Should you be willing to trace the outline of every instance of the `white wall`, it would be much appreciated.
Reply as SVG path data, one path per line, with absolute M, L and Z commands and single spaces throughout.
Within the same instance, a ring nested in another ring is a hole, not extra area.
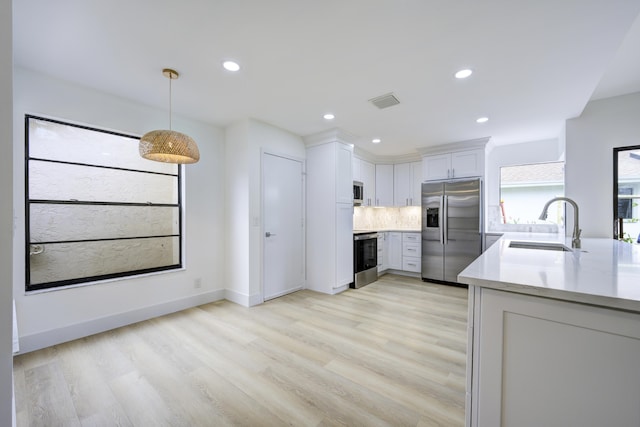
M 262 302 L 262 266 L 263 262 L 262 205 L 261 197 L 262 183 L 261 152 L 267 152 L 302 159 L 306 158 L 306 150 L 302 138 L 287 131 L 254 119 L 245 119 L 228 127 L 226 131 L 226 162 L 228 167 L 226 176 L 227 248 L 227 264 L 229 268 L 226 278 L 227 288 L 226 298 L 242 305 L 249 306 Z
M 224 215 L 224 151 L 223 132 L 213 126 L 173 116 L 174 128 L 190 135 L 198 142 L 201 154 L 200 163 L 186 166 L 184 175 L 185 235 L 185 270 L 113 281 L 96 285 L 25 295 L 24 234 L 24 129 L 24 113 L 31 113 L 139 135 L 151 129 L 166 127 L 166 111 L 153 108 L 26 70 L 17 68 L 14 72 L 14 179 L 16 183 L 14 197 L 17 225 L 13 248 L 14 287 L 22 349 L 27 351 L 218 299 L 224 297 L 224 241 L 223 237 Z M 195 278 L 202 279 L 202 287 L 196 290 L 194 283 Z
M 613 234 L 613 147 L 619 147 L 640 145 L 640 92 L 632 94 L 589 102 L 580 116 L 566 122 L 566 146 L 565 189 L 567 197 L 573 198 L 580 207 L 580 226 L 583 230 L 582 237 L 612 238 Z
M 503 230 L 499 227 L 501 222 L 499 205 L 500 201 L 500 168 L 504 166 L 509 166 L 556 161 L 563 159 L 563 148 L 561 142 L 557 139 L 535 141 L 506 145 L 502 145 L 490 147 L 487 151 L 485 164 L 486 168 L 485 183 L 485 197 L 487 209 L 487 217 L 485 221 L 485 226 L 488 231 L 494 231 Z M 538 208 L 541 210 L 543 205 Z
M 239 304 L 249 306 L 249 228 L 250 228 L 248 191 L 249 187 L 249 164 L 248 160 L 249 152 L 247 121 L 240 121 L 226 128 L 225 141 L 225 162 L 226 166 L 225 185 L 225 239 L 226 255 L 225 260 L 226 270 L 225 274 L 226 298 Z
M 0 329 L 0 426 L 12 426 L 12 300 L 12 244 L 13 216 L 11 200 L 13 191 L 12 160 L 12 123 L 13 118 L 12 91 L 13 58 L 12 53 L 12 0 L 1 0 L 0 5 L 0 148 L 3 154 L 0 158 Z

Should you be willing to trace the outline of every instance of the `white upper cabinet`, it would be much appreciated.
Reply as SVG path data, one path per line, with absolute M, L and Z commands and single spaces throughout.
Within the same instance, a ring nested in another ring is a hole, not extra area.
M 411 205 L 416 206 L 421 206 L 421 200 L 422 182 L 424 181 L 423 176 L 422 162 L 418 161 L 418 162 L 411 162 L 412 184 L 412 188 Z
M 358 157 L 353 156 L 352 165 L 352 170 L 353 180 L 356 181 L 362 181 L 361 172 L 361 159 L 357 158 Z
M 451 162 L 451 153 L 445 154 L 424 156 L 423 161 L 423 175 L 427 181 L 446 179 L 450 178 Z
M 411 199 L 413 195 L 412 190 L 412 178 L 411 163 L 394 164 L 394 206 L 411 206 Z
M 362 206 L 375 206 L 375 181 L 376 177 L 375 172 L 375 166 L 374 164 L 353 156 L 353 180 L 356 181 L 362 182 L 363 186 L 363 197 Z
M 484 149 L 473 149 L 475 150 L 458 151 L 456 152 L 424 156 L 423 161 L 423 174 L 424 180 L 428 181 L 479 176 L 484 176 Z
M 390 164 L 377 164 L 375 167 L 375 206 L 394 206 L 394 165 Z
M 394 165 L 394 205 L 399 207 L 406 206 L 420 206 L 421 202 L 422 165 L 422 162 L 413 162 L 409 163 L 403 163 Z
M 452 178 L 457 178 L 479 176 L 484 176 L 484 159 L 485 155 L 483 149 L 478 149 L 476 150 L 471 150 L 451 153 L 451 170 Z
M 375 202 L 376 186 L 376 180 L 375 165 L 366 161 L 361 160 L 360 165 L 360 181 L 363 182 L 363 206 L 374 206 Z
M 353 204 L 353 179 L 352 170 L 353 166 L 352 155 L 352 149 L 348 144 L 336 143 L 336 192 L 336 202 Z

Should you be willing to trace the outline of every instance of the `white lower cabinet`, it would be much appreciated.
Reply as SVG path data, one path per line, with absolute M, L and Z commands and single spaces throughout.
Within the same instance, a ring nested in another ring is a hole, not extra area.
M 377 265 L 378 273 L 382 273 L 388 269 L 387 257 L 386 240 L 386 234 L 388 233 L 382 232 L 378 232 L 377 251 L 377 258 L 378 262 Z
M 387 257 L 389 269 L 402 270 L 402 232 L 388 232 L 387 235 L 388 241 L 387 245 L 388 251 Z
M 335 248 L 336 252 L 336 282 L 334 289 L 340 288 L 352 282 L 354 277 L 353 248 L 353 204 L 336 203 L 336 244 Z
M 487 426 L 640 426 L 640 368 L 640 314 L 477 287 L 469 286 L 470 325 L 469 332 L 473 350 L 468 351 L 468 380 L 467 425 L 482 427 Z
M 388 261 L 387 268 L 402 271 L 417 273 L 421 272 L 421 234 L 413 232 L 387 232 L 386 256 Z
M 416 273 L 421 272 L 421 233 L 403 233 L 402 254 L 402 270 Z

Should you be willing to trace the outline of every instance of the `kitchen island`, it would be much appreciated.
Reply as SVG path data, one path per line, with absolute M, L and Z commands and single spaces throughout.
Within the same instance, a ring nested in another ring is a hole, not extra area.
M 469 334 L 467 372 L 467 426 L 640 426 L 640 246 L 604 239 L 582 239 L 582 248 L 565 251 L 540 249 L 551 244 L 557 250 L 561 244 L 570 249 L 571 241 L 555 235 L 508 233 L 463 271 L 458 278 L 460 282 L 469 285 Z M 524 242 L 520 247 L 512 247 L 512 242 Z M 531 248 L 531 242 L 539 243 L 536 250 Z

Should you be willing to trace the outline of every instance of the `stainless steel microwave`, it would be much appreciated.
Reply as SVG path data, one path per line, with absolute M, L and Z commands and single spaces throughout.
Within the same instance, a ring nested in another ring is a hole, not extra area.
M 363 204 L 363 196 L 364 198 L 363 189 L 363 183 L 359 181 L 353 181 L 353 202 L 355 206 L 359 206 Z

